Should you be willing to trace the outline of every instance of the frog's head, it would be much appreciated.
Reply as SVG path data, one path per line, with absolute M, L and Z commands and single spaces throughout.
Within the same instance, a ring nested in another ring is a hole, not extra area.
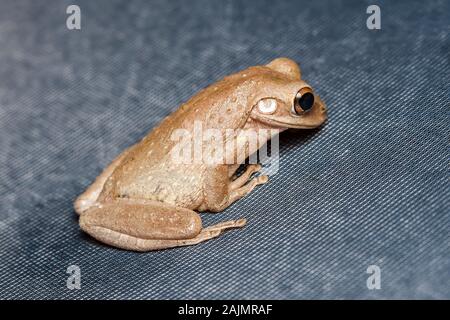
M 252 109 L 250 115 L 250 119 L 260 123 L 264 126 L 268 126 L 282 129 L 292 128 L 305 129 L 318 127 L 326 121 L 327 117 L 325 104 L 309 85 L 301 79 L 301 74 L 299 66 L 293 61 L 287 58 L 277 58 L 262 68 L 268 72 L 264 72 L 263 81 L 259 81 L 258 90 L 252 103 Z

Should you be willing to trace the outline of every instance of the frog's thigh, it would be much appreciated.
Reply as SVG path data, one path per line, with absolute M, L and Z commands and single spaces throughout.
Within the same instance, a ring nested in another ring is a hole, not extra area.
M 105 205 L 90 207 L 80 218 L 80 227 L 86 232 L 98 240 L 107 244 L 124 249 L 139 251 L 147 251 L 196 244 L 218 236 L 224 229 L 239 227 L 245 225 L 245 220 L 229 221 L 202 230 L 201 218 L 196 212 L 155 201 L 145 200 L 133 200 L 119 199 Z
M 74 208 L 77 213 L 80 214 L 84 212 L 96 202 L 101 192 L 106 181 L 110 176 L 116 168 L 130 151 L 132 146 L 124 151 L 112 161 L 112 163 L 107 167 L 102 172 L 90 186 L 75 200 L 74 204 Z

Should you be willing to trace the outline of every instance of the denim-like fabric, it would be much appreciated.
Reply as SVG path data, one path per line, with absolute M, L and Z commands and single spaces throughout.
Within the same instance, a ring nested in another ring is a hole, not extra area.
M 290 298 L 450 298 L 449 88 L 450 72 L 450 1 L 375 1 L 381 8 L 381 30 L 366 29 L 366 8 L 372 1 L 87 1 L 1 1 L 0 9 L 0 298 Z M 249 224 L 242 230 L 230 231 L 217 239 L 195 246 L 142 254 L 106 247 L 81 232 L 71 203 L 116 155 L 139 139 L 180 104 L 208 84 L 248 66 L 265 63 L 278 56 L 287 56 L 301 63 L 303 75 L 329 106 L 329 121 L 321 130 L 284 132 L 280 138 L 280 170 L 269 182 L 220 214 L 203 214 L 204 225 L 245 216 Z M 66 27 L 66 7 L 73 2 L 81 7 L 81 31 L 69 31 Z M 381 269 L 381 290 L 367 290 L 367 266 L 378 265 Z M 81 267 L 81 290 L 69 290 L 66 286 L 68 265 Z

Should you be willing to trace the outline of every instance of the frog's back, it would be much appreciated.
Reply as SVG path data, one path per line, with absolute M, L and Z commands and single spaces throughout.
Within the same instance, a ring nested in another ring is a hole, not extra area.
M 171 138 L 175 130 L 180 129 L 193 131 L 194 124 L 200 122 L 204 129 L 214 128 L 219 129 L 237 129 L 243 126 L 251 110 L 252 105 L 249 101 L 261 82 L 277 79 L 272 70 L 266 67 L 252 67 L 227 77 L 201 91 L 168 116 L 143 139 L 131 149 L 114 171 L 107 181 L 102 193 L 104 199 L 122 197 L 126 198 L 149 199 L 172 203 L 177 205 L 187 203 L 192 207 L 202 200 L 201 195 L 204 184 L 205 166 L 201 164 L 179 164 L 171 158 L 171 149 L 180 142 Z

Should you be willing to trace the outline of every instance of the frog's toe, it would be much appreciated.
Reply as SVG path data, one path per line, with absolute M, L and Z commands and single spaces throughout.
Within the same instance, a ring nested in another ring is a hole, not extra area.
M 269 180 L 269 176 L 267 175 L 261 175 L 263 176 L 259 176 L 255 178 L 257 180 L 256 183 L 258 185 L 264 184 L 268 182 Z
M 241 218 L 243 219 L 233 220 L 227 221 L 216 224 L 203 229 L 203 231 L 213 231 L 217 230 L 221 231 L 232 228 L 238 228 L 242 227 L 246 225 L 246 220 L 245 218 Z

